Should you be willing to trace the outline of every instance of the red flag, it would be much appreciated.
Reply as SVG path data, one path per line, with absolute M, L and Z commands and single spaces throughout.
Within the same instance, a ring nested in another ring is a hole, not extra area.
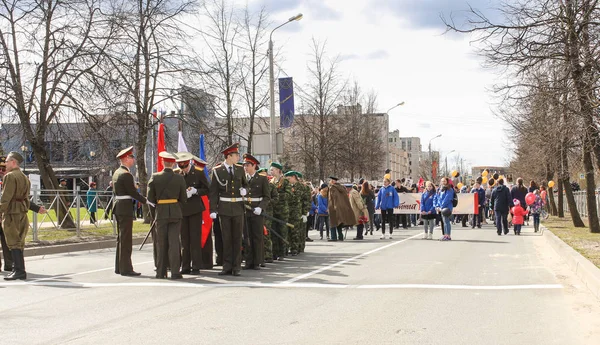
M 425 186 L 424 187 L 424 182 L 425 182 L 423 178 L 421 177 L 418 182 L 418 187 L 421 192 L 423 190 Z
M 203 222 L 201 234 L 201 247 L 204 248 L 206 243 L 210 236 L 211 232 L 212 224 L 213 220 L 210 217 L 209 203 L 208 196 L 204 195 L 205 196 L 201 196 L 201 198 L 204 204 L 205 208 L 205 209 L 202 214 L 202 218 Z
M 157 155 L 161 152 L 166 151 L 165 141 L 164 124 L 161 122 L 159 125 L 157 144 Z M 163 171 L 164 167 L 164 166 L 161 158 L 157 156 L 157 172 Z

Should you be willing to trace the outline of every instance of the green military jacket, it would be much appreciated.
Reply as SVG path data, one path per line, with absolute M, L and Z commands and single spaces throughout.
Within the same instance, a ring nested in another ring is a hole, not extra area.
M 244 209 L 243 200 L 240 192 L 240 188 L 247 188 L 248 186 L 244 169 L 238 165 L 233 165 L 233 178 L 229 173 L 224 163 L 219 166 L 213 168 L 209 194 L 210 204 L 210 211 L 215 212 L 223 216 L 239 216 L 244 214 Z
M 289 181 L 285 177 L 281 177 L 278 181 L 274 177 L 271 182 L 276 188 L 278 193 L 278 203 L 274 204 L 273 215 L 276 218 L 286 221 L 288 220 L 289 212 L 288 200 L 290 199 L 292 194 L 291 187 Z
M 268 215 L 273 216 L 273 210 L 275 205 L 279 200 L 279 194 L 277 190 L 277 188 L 273 183 L 269 183 L 269 186 L 270 200 L 268 205 L 266 211 Z
M 112 178 L 113 186 L 113 192 L 115 196 L 113 210 L 113 214 L 119 216 L 129 216 L 133 217 L 132 198 L 144 204 L 146 203 L 146 198 L 138 192 L 135 185 L 133 176 L 127 167 L 121 165 L 114 173 Z M 123 197 L 125 196 L 129 196 L 131 198 L 119 199 L 115 197 Z
M 288 219 L 291 221 L 295 221 L 300 219 L 302 210 L 303 202 L 303 197 L 304 191 L 301 183 L 297 182 L 296 184 L 290 184 L 291 188 L 291 195 L 288 199 L 289 217 Z
M 302 215 L 308 215 L 312 205 L 312 196 L 311 187 L 303 183 L 300 184 L 303 186 L 302 207 Z
M 187 202 L 186 187 L 186 183 L 184 179 L 180 174 L 176 174 L 171 168 L 165 168 L 162 172 L 158 172 L 153 174 L 148 183 L 148 200 L 156 205 L 155 220 L 168 219 L 180 219 L 183 217 L 182 212 L 182 205 Z M 176 202 L 161 204 L 161 200 L 164 201 L 176 201 Z
M 256 173 L 248 179 L 248 192 L 245 198 L 245 203 L 252 208 L 259 207 L 266 213 L 266 210 L 270 202 L 270 190 L 269 183 L 267 177 L 259 175 L 260 174 Z M 250 200 L 252 199 L 256 199 L 261 198 L 263 199 L 260 201 Z M 249 214 L 254 215 L 253 212 Z
M 0 214 L 25 214 L 28 212 L 30 205 L 29 197 L 30 191 L 30 182 L 29 180 L 20 169 L 14 169 L 6 174 L 3 179 L 2 190 L 2 194 L 0 198 Z
M 186 190 L 191 187 L 197 188 L 196 194 L 186 200 L 188 202 L 181 205 L 182 213 L 184 217 L 193 215 L 204 211 L 205 207 L 200 196 L 208 195 L 209 189 L 209 183 L 203 171 L 195 166 L 190 165 L 190 171 L 186 174 L 180 169 L 175 169 L 174 171 L 184 177 L 186 185 Z

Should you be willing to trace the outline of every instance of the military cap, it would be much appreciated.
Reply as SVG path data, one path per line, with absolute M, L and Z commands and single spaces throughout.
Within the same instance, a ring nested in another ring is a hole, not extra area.
M 258 166 L 260 163 L 257 159 L 250 154 L 249 153 L 245 153 L 243 156 L 243 164 L 250 163 Z
M 332 176 L 328 177 L 332 180 L 337 181 L 339 180 L 339 178 Z
M 303 174 L 299 172 L 296 172 L 297 176 L 297 177 L 302 178 L 303 178 Z
M 293 171 L 289 171 L 284 174 L 285 177 L 293 176 L 297 178 L 298 178 L 298 172 L 291 170 Z
M 240 144 L 239 143 L 235 143 L 230 146 L 226 148 L 222 151 L 222 153 L 224 156 L 228 156 L 229 154 L 238 153 L 239 155 L 239 148 Z
M 63 182 L 67 182 L 66 179 L 62 178 L 59 180 L 59 183 Z
M 208 163 L 202 159 L 194 155 L 192 155 L 192 159 L 194 162 L 194 164 L 204 166 L 208 165 Z
M 193 157 L 193 155 L 191 153 L 187 152 L 179 152 L 175 154 L 177 156 L 176 161 L 177 163 L 184 162 L 189 162 Z
M 0 156 L 0 166 L 5 166 L 6 164 L 6 157 L 4 156 Z
M 132 146 L 129 147 L 119 152 L 116 156 L 118 158 L 125 158 L 126 156 L 130 156 L 135 157 L 133 153 L 133 151 L 134 147 Z
M 267 176 L 267 170 L 266 168 L 262 168 L 257 171 L 259 175 L 263 176 Z
M 347 188 L 351 188 L 354 186 L 350 183 L 348 183 L 343 185 Z
M 6 159 L 12 159 L 16 160 L 20 165 L 24 160 L 23 156 L 17 152 L 13 151 L 11 151 L 8 155 Z
M 283 170 L 283 166 L 280 163 L 276 162 L 272 162 L 270 166 L 273 167 L 274 167 L 280 170 Z
M 178 156 L 172 153 L 166 152 L 167 151 L 163 151 L 159 153 L 159 157 L 161 157 L 162 158 L 164 162 L 171 163 L 175 163 L 178 158 Z

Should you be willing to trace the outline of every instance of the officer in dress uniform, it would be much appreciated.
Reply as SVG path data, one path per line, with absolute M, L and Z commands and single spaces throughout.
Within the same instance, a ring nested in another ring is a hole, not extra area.
M 26 273 L 23 253 L 25 242 L 25 238 L 29 228 L 29 223 L 27 215 L 29 208 L 30 181 L 19 168 L 24 159 L 18 152 L 10 152 L 5 161 L 7 173 L 4 177 L 2 188 L 2 195 L 0 198 L 0 213 L 2 217 L 2 226 L 6 239 L 7 245 L 11 252 L 13 263 L 12 272 L 7 276 L 3 278 L 6 280 L 25 280 L 27 276 Z
M 147 203 L 146 198 L 139 193 L 136 188 L 133 176 L 129 170 L 135 165 L 135 157 L 133 153 L 133 145 L 117 153 L 117 157 L 120 161 L 120 166 L 114 173 L 112 179 L 114 196 L 113 216 L 116 218 L 118 234 L 117 241 L 115 267 L 115 273 L 124 276 L 138 276 L 141 274 L 134 271 L 131 260 L 132 248 L 132 232 L 134 217 L 131 201 L 132 198 L 144 204 Z M 152 202 L 147 204 L 153 206 Z
M 223 246 L 223 269 L 218 275 L 224 275 L 231 274 L 239 277 L 241 269 L 241 251 L 244 216 L 244 209 L 242 197 L 246 196 L 248 186 L 244 170 L 241 166 L 236 164 L 239 160 L 239 143 L 236 143 L 222 151 L 225 159 L 221 166 L 214 168 L 212 173 L 210 189 L 210 217 L 215 220 L 218 214 L 222 234 Z
M 245 248 L 246 254 L 244 269 L 251 269 L 260 270 L 260 265 L 264 259 L 264 245 L 263 241 L 264 221 L 264 213 L 270 201 L 270 191 L 268 179 L 264 176 L 258 174 L 259 161 L 251 155 L 247 153 L 243 156 L 244 161 L 243 164 L 248 182 L 248 193 L 245 199 L 245 203 L 251 207 L 252 211 L 246 212 L 247 230 L 248 237 L 246 243 L 248 248 Z
M 188 193 L 186 193 L 186 182 L 183 176 L 174 172 L 173 168 L 178 157 L 174 154 L 165 151 L 158 153 L 164 163 L 164 168 L 162 172 L 158 172 L 153 174 L 148 183 L 148 201 L 156 205 L 156 224 L 158 243 L 158 260 L 157 265 L 156 278 L 161 279 L 166 278 L 167 272 L 167 265 L 170 265 L 171 273 L 171 279 L 181 279 L 182 275 L 179 271 L 181 265 L 180 260 L 181 249 L 180 248 L 180 233 L 182 218 L 182 209 L 188 198 Z
M 174 171 L 183 176 L 186 184 L 186 190 L 187 202 L 182 205 L 181 241 L 182 251 L 181 274 L 190 274 L 198 275 L 202 265 L 201 241 L 202 221 L 202 213 L 205 208 L 201 198 L 202 195 L 208 195 L 209 185 L 206 177 L 204 173 L 195 169 L 191 162 L 193 155 L 187 152 L 176 152 L 178 168 Z
M 207 232 L 208 230 L 207 239 L 205 245 L 200 247 L 201 256 L 200 267 L 202 269 L 213 269 L 213 245 L 211 227 L 208 227 Z M 206 178 L 207 185 L 210 186 L 210 181 L 206 177 L 207 177 L 205 170 L 208 163 L 200 158 L 192 154 L 192 159 L 195 170 Z M 206 214 L 209 210 L 208 195 L 207 196 L 207 202 L 202 204 L 205 208 L 202 214 Z M 202 226 L 202 231 L 205 231 L 205 225 Z M 205 235 L 201 232 L 201 238 Z

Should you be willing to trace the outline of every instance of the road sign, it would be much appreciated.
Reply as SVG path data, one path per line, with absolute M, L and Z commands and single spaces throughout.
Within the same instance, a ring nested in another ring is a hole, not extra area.
M 583 173 L 582 172 L 579 176 L 580 180 L 584 180 L 585 178 L 585 174 Z

